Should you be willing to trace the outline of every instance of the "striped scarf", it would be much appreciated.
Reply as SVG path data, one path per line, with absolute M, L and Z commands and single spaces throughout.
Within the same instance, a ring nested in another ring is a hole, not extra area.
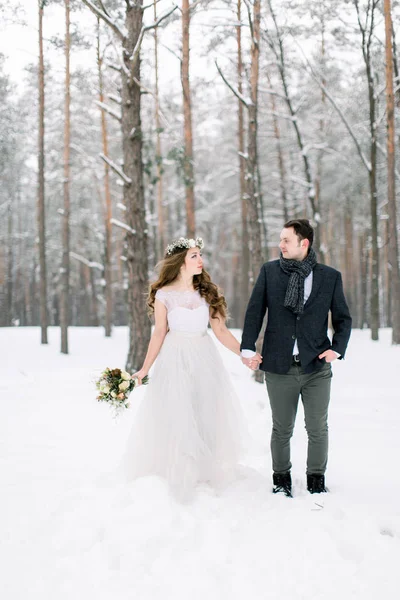
M 306 278 L 312 271 L 317 263 L 317 259 L 313 248 L 310 248 L 308 255 L 303 261 L 299 261 L 291 259 L 285 259 L 281 253 L 280 262 L 280 267 L 285 273 L 290 275 L 285 297 L 284 306 L 297 314 L 303 313 L 304 307 L 304 282 Z

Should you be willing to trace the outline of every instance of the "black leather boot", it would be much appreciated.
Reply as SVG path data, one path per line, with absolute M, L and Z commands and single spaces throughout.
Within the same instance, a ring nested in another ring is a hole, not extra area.
M 325 479 L 324 475 L 318 474 L 307 474 L 307 487 L 308 491 L 312 494 L 317 493 L 323 493 L 327 492 L 325 485 Z
M 273 473 L 273 494 L 279 493 L 283 493 L 286 497 L 292 497 L 292 491 L 291 493 L 292 485 L 291 476 L 290 472 L 280 474 L 282 473 Z

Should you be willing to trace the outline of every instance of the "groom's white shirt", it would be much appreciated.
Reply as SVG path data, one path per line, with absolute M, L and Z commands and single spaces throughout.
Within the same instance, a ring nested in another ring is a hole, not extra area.
M 312 270 L 309 275 L 305 278 L 304 283 L 304 304 L 308 299 L 312 291 L 313 275 Z M 244 358 L 250 358 L 254 356 L 257 352 L 247 349 L 243 349 L 241 352 L 241 356 Z M 296 339 L 294 344 L 293 351 L 293 355 L 297 355 L 299 352 L 297 341 Z M 340 356 L 340 354 L 336 352 L 337 356 Z

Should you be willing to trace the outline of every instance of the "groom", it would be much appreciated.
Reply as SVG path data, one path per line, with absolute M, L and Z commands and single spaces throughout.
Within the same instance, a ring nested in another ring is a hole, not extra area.
M 336 358 L 343 359 L 351 332 L 351 319 L 343 291 L 341 274 L 335 269 L 318 263 L 312 246 L 314 231 L 307 219 L 296 219 L 286 223 L 281 233 L 279 247 L 281 251 L 280 259 L 268 262 L 263 265 L 251 296 L 246 313 L 241 346 L 242 362 L 253 369 L 259 367 L 264 371 L 272 413 L 273 426 L 271 441 L 274 493 L 282 492 L 290 498 L 292 486 L 291 480 L 290 443 L 294 427 L 299 397 L 303 402 L 308 442 L 307 472 L 307 488 L 310 493 L 326 492 L 324 476 L 328 458 L 328 428 L 327 421 L 332 373 L 331 364 Z M 267 312 L 267 323 L 261 356 L 255 352 L 255 345 Z M 334 334 L 331 342 L 327 335 L 329 310 L 331 312 Z

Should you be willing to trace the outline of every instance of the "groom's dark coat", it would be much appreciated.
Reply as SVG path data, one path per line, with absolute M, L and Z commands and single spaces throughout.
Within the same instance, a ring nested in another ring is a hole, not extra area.
M 337 270 L 318 263 L 314 268 L 311 294 L 304 306 L 304 312 L 298 315 L 283 306 L 289 278 L 289 274 L 282 272 L 279 259 L 265 263 L 262 267 L 247 308 L 242 338 L 241 349 L 255 350 L 255 346 L 266 311 L 268 316 L 262 351 L 263 360 L 259 369 L 275 373 L 284 374 L 288 372 L 292 362 L 294 342 L 297 338 L 301 363 L 304 371 L 310 373 L 320 368 L 326 360 L 319 360 L 318 355 L 330 348 L 344 357 L 351 332 L 351 319 L 343 291 L 341 274 Z M 332 315 L 333 338 L 331 343 L 327 335 L 329 310 Z

